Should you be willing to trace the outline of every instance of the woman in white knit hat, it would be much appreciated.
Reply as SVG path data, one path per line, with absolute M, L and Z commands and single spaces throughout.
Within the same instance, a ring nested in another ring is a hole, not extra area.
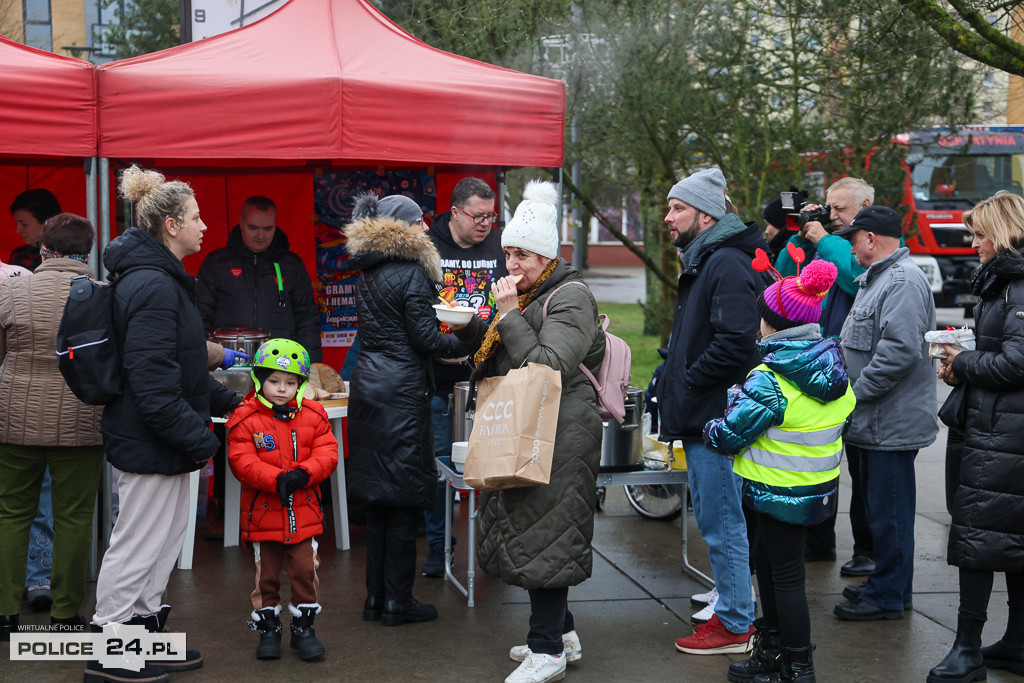
M 562 390 L 550 484 L 482 493 L 478 522 L 478 560 L 485 572 L 529 591 L 531 607 L 527 644 L 511 648 L 510 658 L 523 663 L 506 679 L 506 683 L 541 683 L 563 678 L 567 662 L 582 658 L 581 646 L 567 604 L 568 589 L 590 577 L 592 569 L 592 539 L 602 428 L 594 387 L 578 367 L 582 363 L 596 375 L 604 356 L 605 342 L 595 301 L 587 286 L 562 286 L 582 279 L 579 271 L 559 257 L 560 242 L 557 188 L 550 182 L 530 182 L 511 222 L 504 228 L 501 241 L 509 274 L 492 285 L 498 314 L 489 327 L 478 316 L 455 333 L 475 358 L 474 379 L 502 375 L 529 362 L 541 363 L 562 371 Z

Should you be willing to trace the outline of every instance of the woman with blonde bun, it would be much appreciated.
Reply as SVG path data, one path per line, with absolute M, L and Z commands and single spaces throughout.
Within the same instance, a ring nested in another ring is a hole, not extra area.
M 134 204 L 136 224 L 106 246 L 102 261 L 117 283 L 113 314 L 124 384 L 121 396 L 105 406 L 100 424 L 107 459 L 122 472 L 119 482 L 120 510 L 97 582 L 94 628 L 110 623 L 140 625 L 151 631 L 164 631 L 170 607 L 161 600 L 183 542 L 189 513 L 189 473 L 199 469 L 218 450 L 219 442 L 210 428 L 211 414 L 223 416 L 238 404 L 240 397 L 217 382 L 208 374 L 204 327 L 194 301 L 196 279 L 185 271 L 181 259 L 200 250 L 205 229 L 192 189 L 182 181 L 167 181 L 160 173 L 133 166 L 122 173 L 120 193 Z M 168 672 L 202 667 L 202 655 L 191 649 L 184 660 L 157 662 L 149 659 L 140 671 L 102 666 L 98 661 L 89 661 L 84 679 L 86 683 L 133 680 L 166 681 Z

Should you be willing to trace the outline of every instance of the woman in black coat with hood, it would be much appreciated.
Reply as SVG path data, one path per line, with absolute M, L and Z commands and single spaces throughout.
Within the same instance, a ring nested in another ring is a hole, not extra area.
M 416 530 L 425 510 L 434 508 L 437 494 L 430 400 L 433 393 L 432 359 L 466 355 L 454 335 L 442 335 L 432 305 L 438 301 L 434 283 L 441 280 L 440 254 L 427 234 L 420 207 L 410 198 L 396 194 L 379 200 L 371 194 L 358 198 L 350 224 L 345 229 L 352 265 L 362 270 L 355 293 L 359 327 L 360 355 L 351 377 L 348 421 L 349 447 L 348 475 L 349 499 L 366 503 L 367 593 L 363 614 L 364 621 L 382 620 L 385 627 L 436 619 L 434 606 L 420 603 L 411 597 L 416 567 Z
M 968 408 L 959 473 L 953 498 L 948 560 L 960 570 L 960 603 L 956 638 L 950 654 L 928 674 L 929 683 L 985 680 L 987 668 L 1000 668 L 1024 675 L 1024 465 L 1024 311 L 1024 197 L 1001 191 L 964 214 L 964 222 L 974 234 L 973 246 L 978 252 L 981 264 L 972 277 L 972 289 L 980 300 L 975 308 L 977 351 L 958 351 L 947 345 L 939 376 L 949 384 L 966 383 Z M 1008 624 L 1004 637 L 991 647 L 980 647 L 995 572 L 1005 572 L 1009 606 Z
M 131 227 L 104 249 L 104 263 L 116 281 L 112 318 L 121 356 L 122 394 L 104 408 L 100 424 L 106 458 L 122 472 L 119 482 L 119 512 L 97 581 L 94 626 L 116 623 L 140 625 L 151 631 L 163 631 L 170 608 L 161 600 L 184 539 L 189 515 L 189 473 L 199 469 L 218 450 L 218 441 L 211 430 L 211 414 L 222 416 L 236 406 L 241 397 L 215 381 L 208 372 L 205 333 L 195 302 L 195 278 L 184 270 L 182 258 L 200 251 L 205 228 L 191 187 L 182 181 L 166 182 L 163 175 L 133 166 L 121 175 L 121 194 L 133 202 L 137 227 Z M 150 681 L 168 680 L 166 672 L 202 667 L 201 654 L 189 650 L 186 659 L 154 665 L 153 659 L 140 671 L 106 667 L 90 660 L 85 675 L 85 682 L 142 679 Z

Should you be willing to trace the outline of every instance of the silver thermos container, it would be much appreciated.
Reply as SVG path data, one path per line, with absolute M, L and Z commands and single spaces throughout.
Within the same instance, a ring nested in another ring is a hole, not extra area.
M 470 384 L 467 380 L 454 384 L 452 408 L 452 426 L 453 442 L 468 441 L 472 431 L 475 410 L 466 411 L 466 407 L 470 400 Z

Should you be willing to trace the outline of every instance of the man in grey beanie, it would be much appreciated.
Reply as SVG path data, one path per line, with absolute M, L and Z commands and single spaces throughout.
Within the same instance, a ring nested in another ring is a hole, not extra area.
M 726 182 L 723 174 L 717 167 L 697 172 L 677 182 L 668 193 L 668 199 L 676 199 L 711 217 L 717 221 L 727 213 L 725 201 L 725 194 Z
M 674 245 L 683 251 L 670 347 L 658 387 L 661 441 L 681 441 L 686 452 L 694 514 L 708 548 L 717 591 L 717 604 L 709 604 L 706 623 L 697 625 L 694 635 L 677 640 L 676 649 L 691 654 L 745 653 L 753 628 L 754 609 L 749 564 L 749 548 L 741 498 L 742 479 L 732 472 L 732 461 L 710 450 L 702 440 L 706 422 L 725 413 L 728 387 L 741 382 L 759 360 L 755 345 L 760 319 L 754 302 L 770 281 L 750 266 L 756 250 L 769 248 L 755 223 L 748 226 L 726 209 L 725 178 L 717 167 L 694 174 L 676 183 L 668 194 L 669 211 L 666 217 Z

